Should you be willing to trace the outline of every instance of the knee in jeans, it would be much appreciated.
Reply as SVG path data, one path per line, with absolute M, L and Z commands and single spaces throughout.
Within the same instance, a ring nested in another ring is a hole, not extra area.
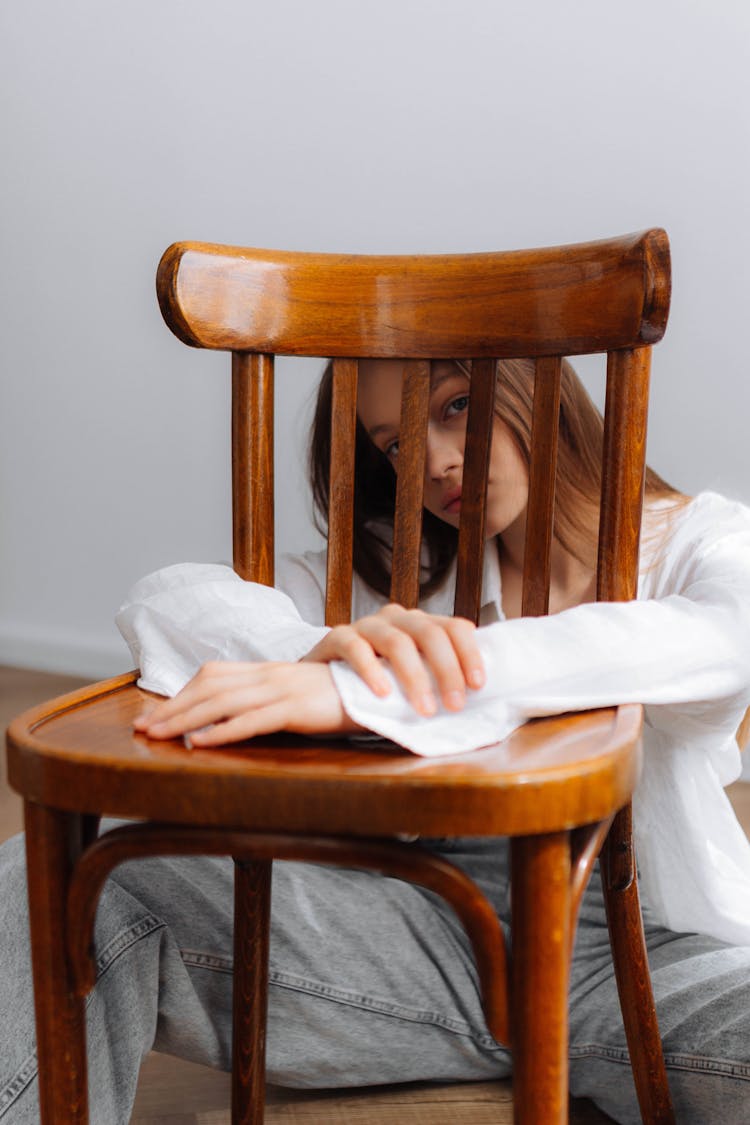
M 11 930 L 16 920 L 25 920 L 27 916 L 27 895 L 25 841 L 21 834 L 4 842 L 0 847 L 0 915 Z

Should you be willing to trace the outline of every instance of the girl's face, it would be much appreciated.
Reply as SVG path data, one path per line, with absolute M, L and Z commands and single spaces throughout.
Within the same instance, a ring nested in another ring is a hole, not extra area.
M 432 367 L 425 475 L 424 506 L 435 516 L 458 528 L 460 512 L 464 449 L 470 388 L 470 378 L 452 361 L 435 361 Z M 528 469 L 507 425 L 495 416 L 489 473 L 486 535 L 490 537 L 523 529 L 528 498 Z M 389 459 L 397 472 L 403 365 L 399 360 L 364 360 L 359 363 L 358 415 L 373 442 Z

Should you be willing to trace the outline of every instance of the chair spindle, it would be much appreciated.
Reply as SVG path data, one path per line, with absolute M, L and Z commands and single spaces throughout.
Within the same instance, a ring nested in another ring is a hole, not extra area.
M 394 522 L 393 563 L 390 599 L 409 608 L 417 607 L 419 597 L 420 558 L 428 409 L 430 388 L 430 362 L 421 360 L 405 361 L 399 436 L 399 448 L 396 507 Z
M 637 592 L 641 512 L 645 483 L 645 458 L 651 347 L 609 352 L 607 362 L 607 384 L 604 426 L 603 476 L 601 497 L 597 586 L 597 600 L 614 601 L 634 599 Z
M 332 626 L 348 623 L 351 617 L 353 549 L 354 479 L 351 469 L 355 459 L 358 362 L 352 359 L 335 359 L 333 365 L 329 490 L 328 541 L 325 620 L 327 625 Z
M 485 539 L 487 486 L 493 430 L 497 361 L 491 358 L 472 360 L 471 390 L 463 471 L 454 613 L 478 623 L 481 603 Z
M 232 358 L 232 438 L 233 562 L 235 571 L 244 579 L 270 585 L 274 583 L 274 380 L 273 356 L 233 351 Z
M 641 514 L 645 485 L 647 416 L 651 350 L 649 346 L 608 352 L 607 382 L 597 578 L 597 600 L 631 600 L 637 596 Z M 667 1080 L 648 965 L 636 872 L 632 825 L 632 806 L 629 801 L 616 815 L 601 854 L 601 875 L 620 1001 L 642 1119 L 657 1125 L 673 1125 L 675 1120 Z
M 266 1051 L 266 1023 L 267 1019 L 272 861 L 263 859 L 235 860 L 235 893 L 233 1017 L 232 1121 L 246 1125 L 262 1125 L 264 1116 Z
M 535 371 L 529 479 L 529 498 L 527 512 L 522 601 L 522 615 L 527 616 L 540 616 L 548 613 L 551 566 L 551 549 L 554 514 L 561 378 L 561 357 L 537 357 Z

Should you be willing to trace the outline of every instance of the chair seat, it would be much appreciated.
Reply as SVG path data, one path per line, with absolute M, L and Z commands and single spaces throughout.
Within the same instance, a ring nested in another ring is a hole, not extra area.
M 423 835 L 507 835 L 551 832 L 605 819 L 627 802 L 639 775 L 641 707 L 630 705 L 533 720 L 496 745 L 448 758 L 421 758 L 389 743 L 361 744 L 284 735 L 258 739 L 217 750 L 189 750 L 178 740 L 158 743 L 132 731 L 132 722 L 152 696 L 136 687 L 134 672 L 63 696 L 16 718 L 8 732 L 10 782 L 26 799 L 70 811 L 270 831 L 283 824 L 285 831 L 371 836 L 416 833 Z

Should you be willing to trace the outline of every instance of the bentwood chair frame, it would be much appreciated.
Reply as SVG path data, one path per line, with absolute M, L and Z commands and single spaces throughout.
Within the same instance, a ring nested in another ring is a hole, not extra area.
M 473 942 L 489 1029 L 514 1050 L 515 1120 L 525 1123 L 563 1122 L 567 1116 L 567 987 L 576 912 L 595 859 L 605 840 L 601 866 L 622 1008 L 642 1114 L 650 1124 L 673 1120 L 650 984 L 635 874 L 629 801 L 639 770 L 641 709 L 633 705 L 534 721 L 497 746 L 445 761 L 418 759 L 394 748 L 377 750 L 282 736 L 220 751 L 186 753 L 180 743 L 155 743 L 131 730 L 144 698 L 130 674 L 62 698 L 19 717 L 9 729 L 9 779 L 25 799 L 42 1122 L 87 1121 L 84 997 L 94 982 L 93 923 L 99 892 L 111 868 L 129 857 L 158 854 L 226 854 L 236 860 L 233 1121 L 261 1123 L 263 1115 L 264 1051 L 271 860 L 289 858 L 366 867 L 419 882 L 442 894 L 458 912 Z M 485 502 L 497 357 L 535 357 L 536 371 L 522 613 L 547 613 L 562 355 L 608 352 L 597 597 L 606 601 L 635 598 L 651 346 L 665 332 L 670 290 L 669 253 L 665 232 L 656 230 L 607 241 L 528 252 L 416 257 L 377 257 L 280 253 L 187 243 L 169 247 L 158 270 L 158 296 L 166 323 L 185 344 L 232 352 L 232 411 L 234 564 L 241 577 L 273 583 L 273 355 L 334 356 L 331 492 L 326 617 L 330 625 L 348 620 L 351 606 L 352 527 L 357 358 L 383 355 L 405 361 L 391 598 L 412 607 L 417 600 L 430 360 L 449 357 L 473 361 L 457 567 L 456 612 L 476 620 L 480 609 Z M 456 868 L 396 838 L 404 832 L 428 836 L 507 835 L 511 837 L 513 953 L 508 955 L 498 920 L 476 886 Z M 98 835 L 101 815 L 132 817 L 140 822 Z

